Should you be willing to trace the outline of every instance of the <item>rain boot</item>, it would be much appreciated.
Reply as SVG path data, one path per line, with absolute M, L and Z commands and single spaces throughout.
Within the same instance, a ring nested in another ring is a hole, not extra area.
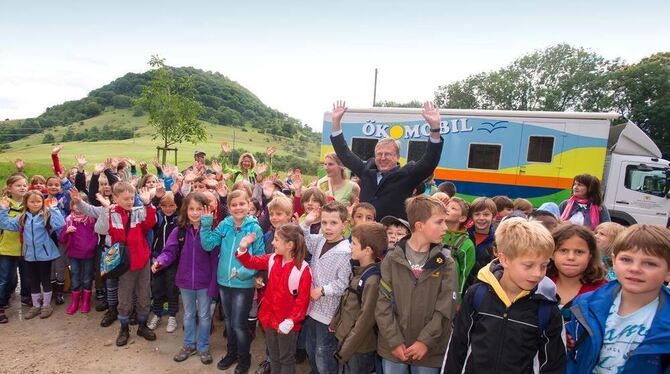
M 82 296 L 82 298 L 81 313 L 85 314 L 90 312 L 90 302 L 92 293 L 91 290 L 84 290 Z
M 80 301 L 81 291 L 77 290 L 78 291 L 72 291 L 71 296 L 71 302 L 66 311 L 67 314 L 70 315 L 74 314 L 79 308 Z

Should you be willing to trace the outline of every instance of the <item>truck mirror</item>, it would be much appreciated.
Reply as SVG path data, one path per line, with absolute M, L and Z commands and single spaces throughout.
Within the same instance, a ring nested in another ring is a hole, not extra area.
M 638 165 L 638 170 L 643 171 L 653 171 L 653 168 L 645 164 L 642 163 Z

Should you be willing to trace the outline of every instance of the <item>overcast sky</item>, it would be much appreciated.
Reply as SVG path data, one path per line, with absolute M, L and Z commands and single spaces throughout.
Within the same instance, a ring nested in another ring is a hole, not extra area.
M 86 1 L 2 1 L 0 5 L 0 119 L 35 117 L 49 106 L 84 97 L 91 91 L 129 72 L 144 72 L 151 54 L 160 54 L 171 66 L 190 66 L 219 72 L 247 87 L 266 104 L 320 130 L 323 114 L 337 98 L 346 99 L 349 107 L 371 107 L 375 66 L 379 69 L 378 100 L 429 100 L 438 86 L 464 78 L 470 74 L 496 69 L 529 52 L 559 43 L 566 43 L 587 48 L 607 58 L 621 57 L 628 62 L 635 62 L 655 52 L 670 51 L 670 1 L 565 1 L 559 2 L 523 1 L 259 1 L 114 1 L 101 3 Z

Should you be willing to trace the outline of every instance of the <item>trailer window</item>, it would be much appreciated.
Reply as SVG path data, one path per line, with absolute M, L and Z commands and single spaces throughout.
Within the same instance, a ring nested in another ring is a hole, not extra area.
M 527 161 L 530 162 L 551 163 L 553 154 L 554 137 L 538 136 L 529 136 L 529 142 L 527 156 Z
M 628 165 L 626 168 L 626 174 L 624 184 L 626 188 L 647 194 L 661 197 L 665 196 L 666 186 L 666 177 L 665 170 L 660 168 L 653 168 L 642 165 Z
M 501 145 L 485 144 L 470 144 L 468 162 L 468 168 L 479 169 L 499 170 L 501 149 Z
M 377 143 L 379 139 L 361 138 L 352 138 L 352 143 L 351 148 L 353 153 L 355 154 L 364 161 L 374 157 L 374 150 Z
M 408 145 L 407 162 L 412 161 L 418 161 L 424 155 L 427 145 L 427 141 L 422 141 L 410 140 Z

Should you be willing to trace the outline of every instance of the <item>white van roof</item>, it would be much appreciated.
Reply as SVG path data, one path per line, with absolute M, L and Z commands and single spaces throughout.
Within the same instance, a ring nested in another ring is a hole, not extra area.
M 579 119 L 587 119 L 614 120 L 620 118 L 620 114 L 613 112 L 554 112 L 532 111 L 489 110 L 453 109 L 440 109 L 441 115 L 454 116 L 471 116 L 494 117 L 521 117 L 544 118 Z M 419 115 L 423 112 L 421 108 L 405 108 L 383 107 L 374 107 L 370 108 L 351 108 L 346 111 L 349 113 L 373 113 L 396 114 L 415 114 Z

